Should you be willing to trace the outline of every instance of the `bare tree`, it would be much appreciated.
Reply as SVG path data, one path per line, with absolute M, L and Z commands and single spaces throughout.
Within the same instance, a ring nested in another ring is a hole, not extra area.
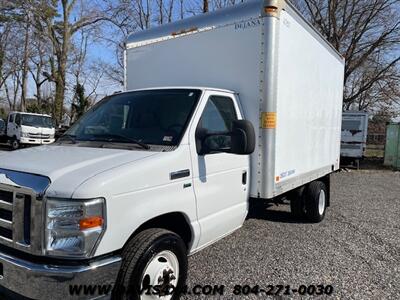
M 172 22 L 179 17 L 183 18 L 185 13 L 184 0 L 180 0 L 180 6 L 175 6 L 176 0 L 155 0 L 151 1 L 147 0 L 120 0 L 116 1 L 112 0 L 108 0 L 106 11 L 109 13 L 108 20 L 112 26 L 109 30 L 113 33 L 111 38 L 102 35 L 101 39 L 114 49 L 116 61 L 114 63 L 104 62 L 101 64 L 104 70 L 105 75 L 111 80 L 122 86 L 124 82 L 123 74 L 124 60 L 123 53 L 125 49 L 125 43 L 129 35 L 136 32 L 148 29 L 154 26 Z
M 46 100 L 43 95 L 42 90 L 42 86 L 49 80 L 42 73 L 48 74 L 49 55 L 51 55 L 51 51 L 47 44 L 47 40 L 38 32 L 34 32 L 32 38 L 32 51 L 30 59 L 31 66 L 29 69 L 32 78 L 34 82 L 36 90 L 34 94 L 40 107 L 41 102 Z
M 24 52 L 22 64 L 22 83 L 21 81 L 22 88 L 21 92 L 20 111 L 25 111 L 26 107 L 27 90 L 28 78 L 29 67 L 30 49 L 30 21 L 29 14 L 31 14 L 27 11 L 23 26 L 25 31 L 24 40 Z
M 398 0 L 296 0 L 296 4 L 300 9 L 310 20 L 313 24 L 334 46 L 346 59 L 345 78 L 344 108 L 369 109 L 383 101 L 387 102 L 395 96 L 393 93 L 399 90 L 400 34 L 400 13 Z
M 2 22 L 0 25 L 0 37 L 1 41 L 0 50 L 0 88 L 2 88 L 8 103 L 9 110 L 15 110 L 19 94 L 22 84 L 22 71 L 24 36 L 19 33 L 24 31 L 24 27 L 21 16 L 21 11 L 19 8 L 19 1 L 14 2 L 5 2 L 0 8 L 0 18 Z
M 13 40 L 13 35 L 17 34 L 19 30 L 15 30 L 20 24 L 21 19 L 23 14 L 19 8 L 24 3 L 20 0 L 13 1 L 0 0 L 0 89 L 2 88 L 6 81 L 14 70 L 8 63 L 8 58 L 7 53 L 9 50 L 13 50 L 14 46 L 18 46 L 18 44 L 15 44 L 15 37 Z
M 58 123 L 62 119 L 63 115 L 65 96 L 65 92 L 67 80 L 66 76 L 68 59 L 71 48 L 72 38 L 80 29 L 92 26 L 100 22 L 106 20 L 102 12 L 93 7 L 84 11 L 83 9 L 77 14 L 72 15 L 77 5 L 77 0 L 67 0 L 51 1 L 47 0 L 36 12 L 41 20 L 39 25 L 41 30 L 46 33 L 52 45 L 53 51 L 53 58 L 50 59 L 50 64 L 51 76 L 48 78 L 55 83 L 54 116 Z M 61 17 L 58 13 L 58 4 L 60 4 Z M 86 4 L 82 1 L 78 4 L 82 7 Z
M 0 90 L 3 86 L 3 85 L 7 79 L 10 75 L 10 72 L 5 70 L 6 58 L 6 46 L 8 42 L 10 37 L 11 25 L 7 22 L 3 27 L 0 33 Z

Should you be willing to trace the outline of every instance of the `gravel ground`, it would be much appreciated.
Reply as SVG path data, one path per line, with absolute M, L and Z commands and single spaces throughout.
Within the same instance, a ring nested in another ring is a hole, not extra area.
M 288 285 L 295 289 L 302 285 L 331 285 L 334 289 L 332 296 L 323 298 L 330 299 L 400 299 L 400 173 L 387 170 L 366 170 L 352 171 L 336 173 L 332 176 L 331 205 L 323 222 L 319 224 L 300 223 L 291 217 L 288 205 L 267 205 L 265 210 L 252 210 L 243 227 L 229 236 L 189 258 L 189 275 L 187 284 L 190 288 L 199 285 L 225 285 L 225 292 L 223 296 L 197 296 L 191 295 L 183 296 L 182 299 L 267 299 L 265 295 L 234 296 L 233 291 L 235 285 L 259 286 L 264 289 L 269 285 Z M 301 298 L 298 294 L 276 298 L 281 299 Z M 0 151 L 7 150 L 0 146 Z
M 331 206 L 324 221 L 319 224 L 298 223 L 291 218 L 288 205 L 267 207 L 266 211 L 253 212 L 241 229 L 208 248 L 190 257 L 188 285 L 192 287 L 196 285 L 226 285 L 225 296 L 184 296 L 185 299 L 205 298 L 210 299 L 247 299 L 266 298 L 266 296 L 234 296 L 232 292 L 234 286 L 247 284 L 251 286 L 258 285 L 264 289 L 270 284 L 274 285 L 281 284 L 296 288 L 300 285 L 333 285 L 334 291 L 330 299 L 399 299 L 400 295 L 400 174 L 389 171 L 362 171 L 340 172 L 332 176 L 332 191 Z M 299 295 L 281 297 L 280 299 L 299 298 Z

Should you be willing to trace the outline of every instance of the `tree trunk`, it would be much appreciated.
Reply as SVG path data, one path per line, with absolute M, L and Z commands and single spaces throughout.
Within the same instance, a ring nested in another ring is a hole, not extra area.
M 209 1 L 207 0 L 203 0 L 203 13 L 205 13 L 209 12 Z
M 62 79 L 57 78 L 56 83 L 55 99 L 54 104 L 54 116 L 57 124 L 58 126 L 61 122 L 62 117 L 63 113 L 63 109 L 65 92 L 65 87 L 64 83 Z
M 180 19 L 182 20 L 184 17 L 184 9 L 183 0 L 180 0 Z
M 68 51 L 69 51 L 70 35 L 69 12 L 68 1 L 62 1 L 63 7 L 63 31 L 62 46 L 60 51 L 56 51 L 57 57 L 57 74 L 55 77 L 56 91 L 55 95 L 54 112 L 54 117 L 58 126 L 61 122 L 63 117 L 63 113 L 66 82 L 66 71 Z
M 164 6 L 163 8 L 164 5 L 163 0 L 159 0 L 159 24 L 162 25 L 164 21 L 164 14 L 163 10 Z
M 27 16 L 26 30 L 25 34 L 24 49 L 23 67 L 22 74 L 22 87 L 21 96 L 20 111 L 25 111 L 26 107 L 27 87 L 27 81 L 29 62 L 28 63 L 29 57 L 29 38 L 30 38 L 29 34 L 30 26 L 28 17 Z

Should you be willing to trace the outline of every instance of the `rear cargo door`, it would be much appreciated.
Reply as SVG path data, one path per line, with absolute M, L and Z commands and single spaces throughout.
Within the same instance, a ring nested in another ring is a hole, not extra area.
M 196 142 L 195 134 L 198 129 L 206 130 L 209 133 L 229 132 L 232 120 L 241 119 L 241 115 L 237 104 L 231 94 L 220 92 L 206 92 L 201 103 L 190 131 L 191 140 L 190 144 L 193 170 L 194 187 L 197 204 L 198 219 L 201 227 L 201 235 L 198 247 L 202 247 L 214 241 L 241 226 L 247 213 L 248 180 L 249 166 L 249 157 L 245 155 L 239 155 L 227 153 L 216 153 L 204 155 L 199 155 L 198 150 L 199 146 Z

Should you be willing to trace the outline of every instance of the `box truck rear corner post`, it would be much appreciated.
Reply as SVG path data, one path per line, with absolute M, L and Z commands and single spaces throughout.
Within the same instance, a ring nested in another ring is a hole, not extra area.
M 330 202 L 330 174 L 339 168 L 344 66 L 344 59 L 305 20 L 289 2 L 253 0 L 230 8 L 165 25 L 132 35 L 127 39 L 125 55 L 125 79 L 126 91 L 109 96 L 95 105 L 56 142 L 50 145 L 0 154 L 0 193 L 1 207 L 8 212 L 0 223 L 0 262 L 3 274 L 0 284 L 5 290 L 35 299 L 69 299 L 69 286 L 108 284 L 112 285 L 112 297 L 116 299 L 157 299 L 185 286 L 188 267 L 187 257 L 214 243 L 241 227 L 248 213 L 250 199 L 260 202 L 285 197 L 290 200 L 292 214 L 312 222 L 322 222 Z

